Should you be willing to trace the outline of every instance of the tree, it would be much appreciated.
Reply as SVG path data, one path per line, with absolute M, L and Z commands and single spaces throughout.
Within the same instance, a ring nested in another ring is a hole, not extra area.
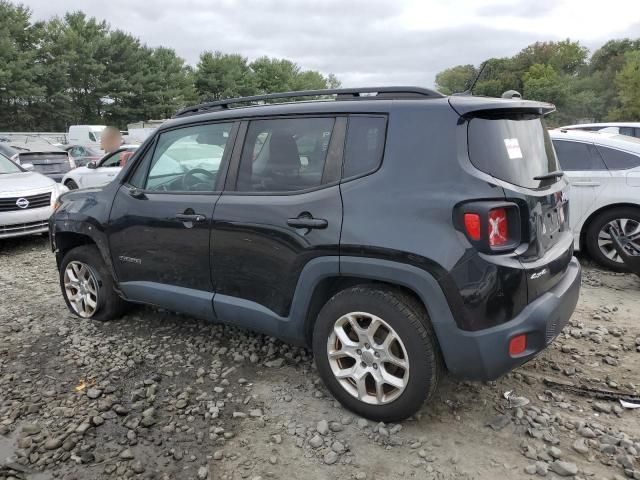
M 612 110 L 608 116 L 611 120 L 628 121 L 640 121 L 640 50 L 627 52 L 625 55 L 625 62 L 620 72 L 616 75 L 615 82 L 617 89 L 617 95 L 619 100 L 620 106 Z
M 236 54 L 224 54 L 218 51 L 214 53 L 207 51 L 201 54 L 195 73 L 195 88 L 200 101 L 210 101 L 233 97 L 254 95 L 257 91 L 253 74 L 246 58 Z
M 460 65 L 446 69 L 435 76 L 436 88 L 442 93 L 446 95 L 462 92 L 468 89 L 471 83 L 477 74 L 476 68 L 472 65 Z

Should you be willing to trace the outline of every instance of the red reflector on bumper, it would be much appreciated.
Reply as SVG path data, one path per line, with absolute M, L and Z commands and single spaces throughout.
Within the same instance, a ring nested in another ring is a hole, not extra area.
M 526 349 L 526 335 L 522 334 L 514 337 L 510 340 L 509 347 L 509 353 L 512 357 L 523 353 Z

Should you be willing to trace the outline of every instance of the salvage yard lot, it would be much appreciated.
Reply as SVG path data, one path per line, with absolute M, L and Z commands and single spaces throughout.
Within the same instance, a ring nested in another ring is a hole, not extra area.
M 590 266 L 584 261 L 582 298 L 569 324 L 551 347 L 536 359 L 498 381 L 483 385 L 445 379 L 432 402 L 424 406 L 418 416 L 400 424 L 380 425 L 353 416 L 331 398 L 317 376 L 309 352 L 260 335 L 150 308 L 135 307 L 120 321 L 105 323 L 78 320 L 67 311 L 60 293 L 54 259 L 43 236 L 0 242 L 0 478 L 52 479 L 133 478 L 181 479 L 302 478 L 315 479 L 532 478 L 548 471 L 547 479 L 564 475 L 587 479 L 640 478 L 640 410 L 621 409 L 620 403 L 573 394 L 545 384 L 544 378 L 640 395 L 640 279 L 631 275 L 607 273 Z M 503 395 L 507 390 L 531 400 L 523 408 L 509 408 Z

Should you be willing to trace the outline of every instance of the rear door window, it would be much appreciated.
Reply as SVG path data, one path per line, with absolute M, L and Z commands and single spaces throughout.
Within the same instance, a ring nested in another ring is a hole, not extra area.
M 358 116 L 351 116 L 349 119 L 343 164 L 343 178 L 353 177 L 373 172 L 381 165 L 385 143 L 386 127 L 386 117 Z
M 487 114 L 471 118 L 468 124 L 468 143 L 470 160 L 476 168 L 496 178 L 518 186 L 534 189 L 545 187 L 559 181 L 558 177 L 544 180 L 535 180 L 534 177 L 544 175 L 559 169 L 553 146 L 542 118 L 536 115 L 523 114 L 499 115 Z
M 566 171 L 582 171 L 605 170 L 607 169 L 595 147 L 591 144 L 566 140 L 554 140 L 553 142 L 561 168 Z
M 634 168 L 640 166 L 640 157 L 636 155 L 616 149 L 601 146 L 597 146 L 598 150 L 602 156 L 606 165 L 609 170 L 624 170 Z

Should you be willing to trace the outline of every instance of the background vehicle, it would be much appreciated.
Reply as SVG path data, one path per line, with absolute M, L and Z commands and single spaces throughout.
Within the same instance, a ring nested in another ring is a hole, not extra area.
M 44 175 L 58 182 L 60 182 L 65 174 L 76 166 L 72 158 L 62 149 L 46 143 L 41 143 L 31 142 L 26 144 L 12 145 L 14 148 L 18 148 L 18 156 L 14 158 L 17 163 L 23 164 L 28 163 L 33 165 L 35 171 Z
M 69 127 L 68 138 L 67 140 L 69 144 L 76 145 L 90 146 L 100 149 L 100 140 L 102 131 L 107 127 L 104 125 L 74 125 Z
M 96 162 L 94 161 L 90 162 L 85 166 L 77 168 L 67 173 L 61 182 L 71 190 L 79 188 L 95 187 L 104 185 L 112 181 L 122 168 L 126 161 L 138 147 L 137 145 L 124 145 L 119 150 L 106 155 Z
M 617 271 L 625 271 L 624 264 L 615 249 L 608 231 L 609 227 L 614 226 L 621 232 L 622 238 L 640 246 L 640 139 L 619 134 L 559 129 L 550 132 L 560 165 L 571 185 L 571 197 L 570 220 L 574 238 L 574 246 L 576 250 L 586 249 L 595 261 L 601 265 Z
M 86 166 L 88 163 L 98 161 L 104 156 L 104 152 L 98 148 L 94 147 L 79 145 L 65 145 L 63 148 L 73 160 L 77 168 L 78 167 Z
M 558 128 L 561 130 L 579 130 L 596 132 L 599 131 L 605 133 L 612 133 L 640 138 L 640 122 L 609 122 L 605 123 L 578 124 L 566 126 Z
M 567 181 L 562 176 L 542 116 L 554 110 L 552 105 L 527 101 L 444 95 L 414 86 L 287 93 L 222 101 L 186 108 L 160 127 L 113 182 L 101 188 L 69 192 L 51 219 L 52 245 L 58 262 L 62 292 L 69 309 L 80 317 L 106 320 L 118 317 L 130 300 L 261 331 L 295 343 L 312 346 L 319 373 L 337 400 L 361 415 L 387 422 L 411 416 L 434 392 L 445 366 L 455 377 L 492 380 L 532 358 L 553 341 L 571 316 L 579 296 L 581 266 L 573 256 L 573 238 L 568 224 Z M 237 106 L 289 97 L 334 96 L 338 101 L 300 102 L 233 108 Z
M 40 233 L 48 231 L 48 220 L 53 211 L 53 206 L 61 193 L 68 191 L 65 187 L 38 173 L 29 171 L 25 166 L 32 169 L 31 165 L 20 166 L 0 153 L 0 239 L 25 235 Z

